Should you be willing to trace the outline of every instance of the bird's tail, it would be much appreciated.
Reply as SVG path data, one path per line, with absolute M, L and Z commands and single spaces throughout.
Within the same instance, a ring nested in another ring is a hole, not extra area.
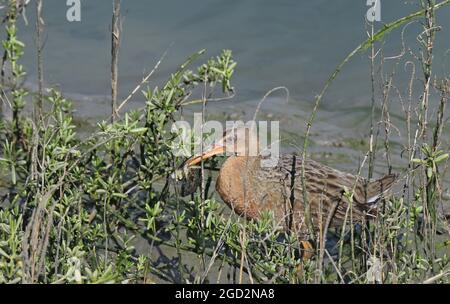
M 379 199 L 382 198 L 385 193 L 391 189 L 396 180 L 397 180 L 398 176 L 397 174 L 389 174 L 377 180 L 368 183 L 366 190 L 367 196 L 366 194 L 367 199 L 366 201 L 370 204 L 378 202 Z

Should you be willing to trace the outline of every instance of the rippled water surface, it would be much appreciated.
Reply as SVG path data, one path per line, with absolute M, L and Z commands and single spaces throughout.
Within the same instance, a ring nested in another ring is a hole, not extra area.
M 160 84 L 191 53 L 206 48 L 208 57 L 216 55 L 224 48 L 231 49 L 238 63 L 233 84 L 237 93 L 231 102 L 208 105 L 210 119 L 251 118 L 257 103 L 268 90 L 278 86 L 286 86 L 291 94 L 287 105 L 284 93 L 278 92 L 263 105 L 260 119 L 280 119 L 284 150 L 292 150 L 301 144 L 305 121 L 311 111 L 314 98 L 322 88 L 328 77 L 345 56 L 367 37 L 368 28 L 364 18 L 367 10 L 366 1 L 343 0 L 335 1 L 328 0 L 304 1 L 233 0 L 185 1 L 179 0 L 159 1 L 122 1 L 123 28 L 119 62 L 119 93 L 123 99 L 152 68 L 166 49 L 168 54 L 150 83 L 151 87 Z M 109 114 L 108 96 L 110 91 L 110 31 L 112 0 L 81 1 L 81 22 L 68 23 L 65 1 L 47 0 L 44 8 L 46 25 L 44 59 L 47 86 L 57 86 L 74 98 L 78 119 L 93 124 Z M 365 148 L 364 141 L 368 133 L 371 97 L 370 64 L 367 52 L 356 55 L 344 68 L 323 99 L 313 131 L 311 151 L 339 167 L 355 170 Z M 439 33 L 435 48 L 435 72 L 439 75 L 448 74 L 445 55 L 450 46 L 450 6 L 438 12 L 438 21 L 443 30 Z M 381 20 L 386 23 L 420 9 L 414 1 L 396 1 L 381 1 Z M 385 40 L 384 56 L 395 56 L 402 53 L 400 29 L 388 35 Z M 406 57 L 398 63 L 395 81 L 401 93 L 405 94 L 410 70 L 403 64 L 412 57 Z M 390 103 L 393 120 L 400 132 L 404 132 L 404 116 L 396 93 L 391 93 L 392 99 Z M 22 27 L 22 36 L 28 46 L 34 46 L 34 8 L 30 8 L 28 14 L 29 26 Z M 404 32 L 405 46 L 417 50 L 416 36 L 421 30 L 420 23 L 413 23 Z M 36 55 L 32 47 L 26 54 L 24 61 L 29 74 L 28 81 L 32 86 L 36 78 Z M 405 133 L 398 135 L 395 131 L 392 135 L 393 149 L 399 153 Z M 387 60 L 384 72 L 389 74 L 395 61 Z M 142 106 L 142 96 L 137 96 L 131 106 Z M 381 104 L 379 93 L 376 103 Z M 196 111 L 195 106 L 186 112 Z

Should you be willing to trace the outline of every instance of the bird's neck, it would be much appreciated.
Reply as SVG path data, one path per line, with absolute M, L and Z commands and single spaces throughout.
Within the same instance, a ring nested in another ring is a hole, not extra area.
M 216 185 L 216 190 L 224 201 L 226 203 L 237 213 L 253 219 L 258 216 L 257 210 L 254 201 L 255 194 L 254 192 L 253 177 L 255 169 L 259 166 L 259 157 L 237 156 L 231 156 L 225 161 L 220 170 Z

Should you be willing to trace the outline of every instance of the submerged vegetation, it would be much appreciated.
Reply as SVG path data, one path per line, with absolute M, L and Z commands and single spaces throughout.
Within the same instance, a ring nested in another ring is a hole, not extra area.
M 230 98 L 234 95 L 231 79 L 236 66 L 231 51 L 226 50 L 205 62 L 203 50 L 192 55 L 159 87 L 143 87 L 147 83 L 141 83 L 132 94 L 141 91 L 146 101 L 145 107 L 139 111 L 121 112 L 124 103 L 117 102 L 117 75 L 113 75 L 112 115 L 99 123 L 91 134 L 81 138 L 73 117 L 73 104 L 60 91 L 52 89 L 43 94 L 41 80 L 39 92 L 26 91 L 22 85 L 26 71 L 20 62 L 26 48 L 16 27 L 27 1 L 3 0 L 5 6 L 0 123 L 0 283 L 149 283 L 158 282 L 347 283 L 383 283 L 450 282 L 449 227 L 444 212 L 444 179 L 448 166 L 448 145 L 442 141 L 442 133 L 448 121 L 447 102 L 450 91 L 449 76 L 438 78 L 433 73 L 433 44 L 439 33 L 434 11 L 450 2 L 419 1 L 423 9 L 412 17 L 391 23 L 377 32 L 372 24 L 369 39 L 348 56 L 332 76 L 317 99 L 307 126 L 303 155 L 306 155 L 310 128 L 314 128 L 314 119 L 322 97 L 342 66 L 357 52 L 371 52 L 373 97 L 372 124 L 367 141 L 348 141 L 348 145 L 356 145 L 365 155 L 360 169 L 366 165 L 371 179 L 376 158 L 386 158 L 386 169 L 391 173 L 392 165 L 389 137 L 393 131 L 389 110 L 392 95 L 398 95 L 404 112 L 407 134 L 403 134 L 403 156 L 408 162 L 401 172 L 401 190 L 379 205 L 378 216 L 369 222 L 356 226 L 350 223 L 340 229 L 327 231 L 311 236 L 316 252 L 311 260 L 302 260 L 297 237 L 276 227 L 270 213 L 263 214 L 261 221 L 249 221 L 233 214 L 217 198 L 211 186 L 213 175 L 205 170 L 202 175 L 202 190 L 188 198 L 182 197 L 179 185 L 173 177 L 184 158 L 173 155 L 173 146 L 176 133 L 169 128 L 181 109 L 197 102 L 203 103 L 203 111 L 208 101 Z M 386 60 L 377 45 L 384 35 L 413 18 L 420 18 L 424 30 L 418 38 L 421 53 L 398 56 L 392 72 L 383 70 Z M 398 88 L 393 84 L 396 66 L 403 62 L 411 71 L 409 88 Z M 375 114 L 375 100 L 381 100 L 379 116 Z M 416 97 L 413 86 L 420 82 L 420 94 Z M 198 91 L 203 95 L 200 101 L 192 98 Z M 208 168 L 216 167 L 216 160 L 208 161 Z M 31 118 L 23 109 L 33 108 Z M 138 248 L 137 243 L 145 243 L 145 249 Z M 351 202 L 352 194 L 350 189 L 346 195 Z M 37 34 L 43 30 L 37 21 Z M 37 66 L 43 67 L 40 54 Z M 379 97 L 375 88 L 380 85 Z

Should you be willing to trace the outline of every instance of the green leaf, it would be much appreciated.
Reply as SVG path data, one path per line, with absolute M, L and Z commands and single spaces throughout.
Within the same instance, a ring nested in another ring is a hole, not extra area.
M 140 127 L 142 128 L 137 128 L 130 130 L 130 133 L 143 133 L 147 131 L 149 129 L 145 127 Z
M 115 192 L 111 195 L 114 197 L 116 197 L 126 199 L 127 197 L 128 196 L 122 193 L 119 193 Z
M 427 177 L 430 178 L 433 176 L 433 170 L 430 166 L 428 169 L 427 167 Z
M 445 160 L 449 157 L 449 154 L 447 153 L 445 154 L 443 154 L 437 157 L 436 156 L 435 163 L 438 163 Z

